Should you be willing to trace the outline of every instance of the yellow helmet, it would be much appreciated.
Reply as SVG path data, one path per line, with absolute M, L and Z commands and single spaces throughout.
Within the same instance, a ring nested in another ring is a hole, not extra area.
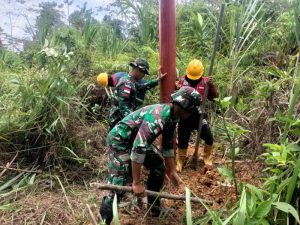
M 106 87 L 108 86 L 108 74 L 106 73 L 101 73 L 97 76 L 97 80 L 98 84 L 102 85 Z
M 195 59 L 193 60 L 189 63 L 187 68 L 186 70 L 186 74 L 189 79 L 193 80 L 197 80 L 201 77 L 202 77 L 204 70 L 204 68 L 202 62 L 199 60 Z

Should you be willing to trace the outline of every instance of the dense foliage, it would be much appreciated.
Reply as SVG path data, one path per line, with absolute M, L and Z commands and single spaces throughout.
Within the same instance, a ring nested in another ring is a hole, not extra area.
M 299 58 L 300 36 L 300 2 L 296 0 L 227 0 L 224 18 L 221 29 L 221 38 L 214 69 L 214 80 L 220 92 L 220 98 L 210 112 L 214 122 L 214 133 L 219 143 L 227 143 L 232 161 L 233 168 L 220 168 L 220 173 L 235 183 L 234 162 L 241 152 L 253 159 L 258 157 L 266 164 L 264 183 L 262 187 L 255 187 L 249 184 L 237 184 L 237 189 L 240 199 L 234 207 L 220 212 L 215 212 L 208 209 L 208 214 L 203 218 L 193 218 L 195 224 L 248 224 L 295 224 L 299 222 L 300 152 L 299 144 L 300 126 L 300 106 L 299 97 L 300 87 Z M 100 72 L 128 71 L 128 62 L 137 57 L 146 58 L 150 63 L 151 78 L 155 77 L 159 64 L 158 27 L 158 1 L 151 0 L 143 1 L 115 0 L 108 9 L 101 9 L 106 15 L 101 22 L 93 18 L 93 11 L 87 10 L 86 5 L 69 15 L 68 24 L 64 23 L 55 3 L 41 3 L 35 26 L 28 28 L 33 40 L 24 42 L 24 49 L 20 52 L 9 51 L 4 47 L 0 48 L 0 140 L 0 151 L 17 152 L 40 165 L 54 166 L 58 163 L 70 162 L 79 165 L 85 162 L 81 154 L 82 143 L 74 138 L 77 126 L 88 126 L 88 123 L 99 121 L 99 110 L 107 105 L 91 101 L 91 84 L 95 83 L 95 75 Z M 221 1 L 191 0 L 177 3 L 177 64 L 180 74 L 184 74 L 187 63 L 194 58 L 202 59 L 208 69 Z M 146 98 L 146 104 L 158 102 L 158 88 Z M 101 101 L 106 98 L 106 93 L 102 92 Z M 192 223 L 192 219 L 188 218 L 188 223 Z

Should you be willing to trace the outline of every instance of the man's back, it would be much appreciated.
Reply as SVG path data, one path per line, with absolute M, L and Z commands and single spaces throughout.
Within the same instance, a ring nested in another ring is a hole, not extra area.
M 129 76 L 124 76 L 118 81 L 112 100 L 112 107 L 110 111 L 109 120 L 109 124 L 110 128 L 112 128 L 121 120 L 125 117 L 132 112 L 133 112 L 136 107 L 136 90 L 135 83 L 134 79 Z
M 171 106 L 167 104 L 156 104 L 154 105 L 146 106 L 130 114 L 121 121 L 112 129 L 108 135 L 107 140 L 107 145 L 115 149 L 123 152 L 125 151 L 129 153 L 132 149 L 134 153 L 132 153 L 133 157 L 143 157 L 145 153 L 147 146 L 151 145 L 152 143 L 159 134 L 163 133 L 164 138 L 163 145 L 164 150 L 168 151 L 173 149 L 173 138 L 175 127 L 177 121 L 171 120 Z

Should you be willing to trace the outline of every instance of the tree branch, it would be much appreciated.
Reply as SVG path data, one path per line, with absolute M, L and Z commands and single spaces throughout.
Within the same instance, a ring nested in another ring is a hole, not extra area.
M 91 187 L 103 190 L 119 191 L 128 192 L 132 192 L 132 188 L 128 186 L 122 186 L 105 184 L 97 183 L 91 183 L 90 185 Z M 156 192 L 148 190 L 145 191 L 145 192 L 147 196 L 157 197 L 175 200 L 184 201 L 185 201 L 186 197 L 184 196 L 177 195 L 164 193 Z M 198 198 L 192 197 L 190 198 L 191 202 L 200 203 L 205 203 L 212 204 L 212 201 L 210 201 Z

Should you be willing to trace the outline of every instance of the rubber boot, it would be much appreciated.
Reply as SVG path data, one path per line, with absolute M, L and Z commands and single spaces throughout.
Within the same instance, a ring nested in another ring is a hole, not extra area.
M 100 209 L 99 211 L 102 219 L 105 223 L 106 225 L 110 225 L 113 218 L 113 215 L 112 202 L 107 199 L 109 197 L 104 197 L 101 204 Z
M 184 162 L 186 157 L 187 149 L 185 149 L 177 148 L 177 161 L 176 166 L 177 172 L 180 172 L 178 173 L 182 172 Z
M 204 149 L 204 153 L 203 158 L 205 165 L 213 166 L 212 165 L 212 155 L 213 145 L 209 145 L 205 144 Z

